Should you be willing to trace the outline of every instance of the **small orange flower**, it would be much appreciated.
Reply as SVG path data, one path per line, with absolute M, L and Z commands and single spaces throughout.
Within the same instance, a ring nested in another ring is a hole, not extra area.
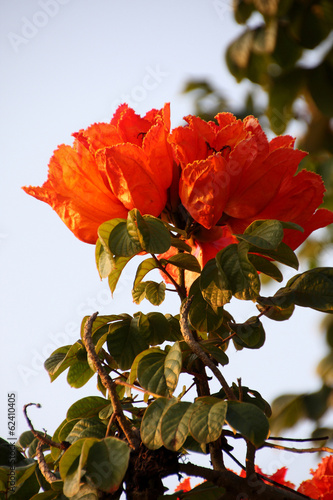
M 311 474 L 314 475 L 312 479 L 302 482 L 297 491 L 303 494 L 307 495 L 311 498 L 318 500 L 333 500 L 333 456 L 332 455 L 322 459 L 322 462 L 318 466 L 316 470 L 311 470 Z
M 72 135 L 75 139 L 73 146 L 61 145 L 54 153 L 49 164 L 48 180 L 40 187 L 24 187 L 25 192 L 50 205 L 58 214 L 71 231 L 82 241 L 95 244 L 97 239 L 97 230 L 100 224 L 113 218 L 126 218 L 128 211 L 136 207 L 144 214 L 159 216 L 163 210 L 167 201 L 167 191 L 172 182 L 173 168 L 173 151 L 167 140 L 170 128 L 170 109 L 167 103 L 162 110 L 151 110 L 142 118 L 125 104 L 118 108 L 110 123 L 97 123 Z
M 175 489 L 174 491 L 176 492 L 179 491 L 187 492 L 191 490 L 190 478 L 188 477 L 179 483 L 179 484 Z
M 272 475 L 264 474 L 260 468 L 261 467 L 255 466 L 255 472 L 256 472 L 270 479 L 275 482 L 288 487 L 292 489 L 296 489 L 294 484 L 290 482 L 285 480 L 285 477 L 288 470 L 285 466 L 279 469 L 274 473 Z M 240 477 L 246 477 L 246 473 L 243 469 L 240 474 Z M 263 481 L 267 483 L 268 484 L 272 484 L 268 481 Z
M 181 166 L 182 171 L 179 190 L 181 201 L 193 219 L 200 225 L 196 240 L 204 253 L 214 255 L 214 248 L 219 249 L 224 248 L 226 235 L 232 241 L 232 234 L 242 233 L 256 219 L 274 219 L 296 223 L 305 229 L 303 233 L 293 230 L 285 230 L 284 242 L 295 249 L 315 230 L 333 223 L 333 213 L 325 209 L 317 210 L 323 199 L 324 189 L 323 183 L 319 175 L 308 171 L 303 171 L 295 175 L 300 162 L 307 154 L 294 148 L 294 139 L 289 136 L 277 137 L 269 142 L 257 119 L 251 116 L 239 121 L 230 113 L 221 113 L 216 116 L 217 122 L 206 122 L 195 116 L 185 117 L 188 125 L 174 129 L 169 140 L 175 146 L 175 155 Z M 210 243 L 201 228 L 205 228 L 207 233 L 214 231 L 218 235 L 216 228 L 222 226 L 226 227 L 220 239 L 212 235 Z M 201 243 L 203 235 L 207 242 Z

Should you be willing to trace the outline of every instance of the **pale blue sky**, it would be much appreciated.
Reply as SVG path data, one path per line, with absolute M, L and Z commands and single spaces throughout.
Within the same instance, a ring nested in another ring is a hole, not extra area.
M 229 101 L 236 105 L 245 93 L 246 85 L 238 86 L 227 70 L 223 60 L 223 50 L 242 28 L 233 21 L 230 0 L 209 1 L 191 0 L 146 1 L 68 0 L 13 0 L 0 3 L 1 92 L 0 150 L 3 179 L 1 185 L 2 218 L 0 227 L 1 277 L 1 311 L 0 320 L 3 351 L 1 367 L 1 407 L 5 406 L 7 391 L 17 390 L 19 410 L 27 402 L 40 402 L 43 408 L 29 412 L 36 428 L 45 427 L 51 434 L 63 418 L 71 403 L 83 396 L 97 394 L 94 380 L 81 390 L 69 388 L 63 375 L 51 385 L 42 362 L 57 346 L 74 342 L 78 337 L 82 317 L 97 310 L 102 314 L 142 311 L 147 312 L 154 308 L 148 303 L 132 304 L 130 289 L 135 264 L 124 272 L 120 288 L 111 300 L 106 282 L 100 282 L 94 263 L 94 247 L 78 241 L 48 206 L 28 196 L 19 188 L 23 185 L 40 185 L 46 180 L 48 161 L 54 149 L 61 143 L 72 144 L 71 133 L 99 121 L 109 121 L 118 103 L 126 99 L 141 115 L 153 107 L 161 108 L 165 102 L 170 102 L 173 127 L 180 124 L 183 116 L 192 112 L 191 99 L 180 94 L 185 81 L 191 78 L 208 78 L 223 89 Z M 284 323 L 266 322 L 267 342 L 259 351 L 230 352 L 230 365 L 223 370 L 229 383 L 241 377 L 244 384 L 259 391 L 269 401 L 282 392 L 295 392 L 318 389 L 320 384 L 315 375 L 315 365 L 324 352 L 324 343 L 316 325 L 322 316 L 303 309 L 297 311 L 291 321 Z M 259 452 L 258 464 L 269 473 L 284 465 L 290 468 L 288 478 L 297 483 L 306 478 L 310 466 L 314 465 L 314 458 Z M 237 303 L 230 307 L 239 323 L 256 312 L 253 305 Z M 167 299 L 161 308 L 163 312 L 177 313 L 178 304 L 173 297 Z M 6 437 L 6 416 L 2 410 L 0 421 L 1 436 Z M 18 415 L 19 434 L 28 428 L 20 411 Z M 305 426 L 299 430 L 305 438 L 310 430 Z M 286 278 L 293 274 L 286 269 Z

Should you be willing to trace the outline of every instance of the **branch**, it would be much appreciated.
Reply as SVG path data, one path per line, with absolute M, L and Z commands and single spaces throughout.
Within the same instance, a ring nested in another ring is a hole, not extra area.
M 328 447 L 321 447 L 303 448 L 303 449 L 291 447 L 286 447 L 284 446 L 271 443 L 265 442 L 263 446 L 263 447 L 267 447 L 271 448 L 276 449 L 293 452 L 294 453 L 307 453 L 324 452 L 333 453 L 333 449 Z
M 39 443 L 44 444 L 50 447 L 54 447 L 58 448 L 62 450 L 66 450 L 69 446 L 68 443 L 64 442 L 59 443 L 52 440 L 51 440 L 44 435 L 44 436 L 35 430 L 30 419 L 27 414 L 27 408 L 30 406 L 36 406 L 37 408 L 41 408 L 41 405 L 38 403 L 29 403 L 25 405 L 24 404 L 23 411 L 29 427 L 32 433 L 39 441 Z
M 40 471 L 48 483 L 51 483 L 58 480 L 58 479 L 50 470 L 46 462 L 43 454 L 42 449 L 43 444 L 41 440 L 40 440 L 37 446 L 36 453 L 36 455 L 39 466 Z
M 305 499 L 309 500 L 310 497 L 304 495 L 296 491 L 284 488 L 281 484 L 280 487 L 275 487 L 265 483 L 259 478 L 255 477 L 243 478 L 232 472 L 226 469 L 221 471 L 213 470 L 190 463 L 183 464 L 179 462 L 179 471 L 191 476 L 198 476 L 211 482 L 220 487 L 224 487 L 227 491 L 226 499 L 235 499 L 258 500 L 258 498 L 274 500 L 296 500 Z
M 92 325 L 98 314 L 98 311 L 89 317 L 86 322 L 84 328 L 83 340 L 89 357 L 99 376 L 104 386 L 108 391 L 115 416 L 119 425 L 123 431 L 131 448 L 135 449 L 139 446 L 139 441 L 127 418 L 124 415 L 116 389 L 116 385 L 104 368 L 96 352 L 92 339 Z
M 184 301 L 181 307 L 180 314 L 180 326 L 183 337 L 185 341 L 191 349 L 206 366 L 209 367 L 221 384 L 229 400 L 238 400 L 228 385 L 225 379 L 221 373 L 216 366 L 207 355 L 201 348 L 198 342 L 196 342 L 188 325 L 188 315 L 189 309 L 193 299 L 193 296 Z

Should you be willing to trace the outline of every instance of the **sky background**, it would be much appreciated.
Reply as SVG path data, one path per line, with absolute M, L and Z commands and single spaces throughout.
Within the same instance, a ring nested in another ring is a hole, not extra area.
M 71 134 L 95 122 L 109 121 L 120 102 L 126 101 L 141 115 L 153 108 L 161 108 L 166 101 L 171 103 L 172 126 L 181 125 L 183 116 L 193 112 L 193 98 L 181 94 L 185 82 L 194 78 L 206 78 L 223 90 L 227 99 L 235 107 L 240 103 L 249 84 L 237 84 L 226 68 L 223 56 L 226 46 L 244 29 L 233 21 L 231 0 L 208 1 L 190 0 L 147 1 L 65 0 L 0 1 L 0 40 L 2 76 L 0 86 L 1 112 L 0 125 L 1 197 L 0 247 L 1 257 L 0 318 L 2 359 L 0 368 L 1 394 L 0 436 L 7 438 L 6 404 L 8 392 L 16 391 L 18 398 L 18 434 L 28 429 L 20 408 L 28 402 L 41 403 L 42 409 L 30 409 L 30 416 L 36 428 L 46 428 L 51 435 L 65 417 L 67 408 L 79 398 L 97 394 L 95 378 L 82 389 L 70 388 L 63 373 L 52 385 L 42 364 L 58 346 L 75 343 L 83 316 L 98 311 L 102 314 L 157 310 L 150 303 L 132 304 L 131 285 L 138 260 L 131 263 L 125 270 L 112 300 L 106 282 L 99 279 L 94 260 L 94 246 L 85 244 L 76 239 L 50 207 L 26 195 L 20 188 L 24 185 L 40 185 L 47 179 L 47 166 L 53 151 L 62 143 L 72 144 Z M 222 370 L 229 383 L 241 377 L 243 384 L 257 390 L 270 402 L 279 394 L 318 390 L 321 382 L 315 375 L 316 364 L 325 352 L 324 340 L 317 325 L 324 315 L 299 308 L 290 321 L 282 323 L 265 321 L 267 341 L 259 351 L 229 349 L 230 364 Z M 309 469 L 319 461 L 315 456 L 259 451 L 257 462 L 267 474 L 285 465 L 289 468 L 288 479 L 298 484 L 309 476 Z M 227 309 L 241 322 L 257 312 L 254 306 L 238 301 Z M 177 315 L 179 304 L 173 296 L 168 298 L 158 310 Z M 310 427 L 306 423 L 291 432 L 293 436 L 309 437 Z M 286 268 L 284 274 L 288 280 L 294 274 Z M 266 293 L 274 293 L 278 286 L 273 286 Z M 238 470 L 237 466 L 228 461 L 228 467 Z M 239 460 L 244 461 L 244 454 L 237 454 Z M 174 477 L 169 485 L 178 483 Z

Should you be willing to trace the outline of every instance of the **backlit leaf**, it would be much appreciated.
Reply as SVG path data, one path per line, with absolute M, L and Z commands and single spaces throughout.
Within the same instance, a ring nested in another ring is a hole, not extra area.
M 227 402 L 221 400 L 210 396 L 198 397 L 192 406 L 192 410 L 189 427 L 192 437 L 200 443 L 207 443 L 215 441 L 220 437 L 226 416 L 227 408 Z
M 226 416 L 226 420 L 231 427 L 253 443 L 256 447 L 260 447 L 266 439 L 269 433 L 269 425 L 268 420 L 264 413 L 256 406 L 249 403 L 233 401 L 228 401 L 228 407 Z

